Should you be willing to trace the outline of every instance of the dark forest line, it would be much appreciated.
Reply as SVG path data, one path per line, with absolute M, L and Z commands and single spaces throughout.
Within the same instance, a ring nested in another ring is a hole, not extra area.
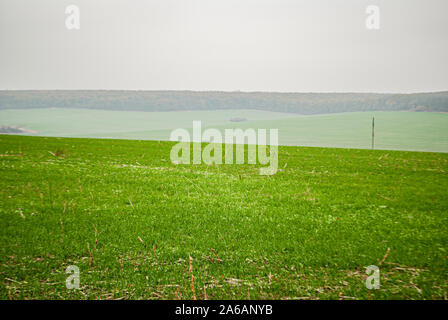
M 365 111 L 410 111 L 433 112 L 448 112 L 448 91 L 444 92 L 404 94 L 354 93 L 281 93 L 259 92 L 206 92 L 184 91 L 122 91 L 92 90 L 66 91 L 62 90 L 52 91 L 0 91 L 0 109 L 31 108 L 80 108 L 131 111 L 167 111 L 200 110 L 251 109 L 302 114 L 314 114 Z

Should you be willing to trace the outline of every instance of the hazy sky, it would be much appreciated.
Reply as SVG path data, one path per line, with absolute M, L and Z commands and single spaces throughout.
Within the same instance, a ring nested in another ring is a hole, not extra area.
M 326 92 L 404 92 L 448 90 L 448 0 L 84 0 L 0 0 L 0 89 L 109 89 L 261 91 Z M 365 25 L 367 5 L 376 5 L 380 7 L 381 21 L 380 30 L 368 30 Z M 67 30 L 65 9 L 70 3 L 80 7 L 80 30 Z

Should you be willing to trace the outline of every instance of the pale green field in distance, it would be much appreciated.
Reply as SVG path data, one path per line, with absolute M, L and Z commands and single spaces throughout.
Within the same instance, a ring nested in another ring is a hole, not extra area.
M 162 136 L 167 140 L 172 129 L 192 127 L 192 120 L 201 120 L 204 125 L 213 126 L 221 124 L 230 123 L 230 119 L 238 117 L 245 118 L 249 120 L 272 120 L 297 116 L 292 114 L 252 110 L 234 110 L 200 111 L 154 112 L 98 110 L 84 109 L 42 108 L 44 109 L 32 109 L 0 110 L 0 125 L 16 126 L 31 130 L 38 131 L 33 135 L 46 136 L 83 137 L 123 138 L 154 139 L 154 132 L 167 130 L 168 134 Z
M 375 116 L 375 148 L 379 149 L 448 152 L 448 114 L 427 112 L 358 112 L 305 116 L 295 114 L 250 110 L 185 111 L 169 112 L 145 112 L 47 108 L 49 109 L 32 109 L 0 110 L 0 125 L 16 126 L 35 131 L 27 135 L 72 137 L 112 138 L 154 140 L 169 140 L 170 132 L 177 128 L 191 129 L 193 120 L 201 120 L 203 128 L 212 127 L 222 130 L 229 128 L 279 129 L 279 144 L 285 145 L 355 148 L 371 148 L 371 127 L 372 117 Z M 247 118 L 246 122 L 230 122 L 231 118 Z
M 375 117 L 375 149 L 444 152 L 448 152 L 448 114 L 443 113 L 417 112 L 354 112 L 346 113 L 306 116 L 270 121 L 259 121 L 240 123 L 236 126 L 243 128 L 279 128 L 280 144 L 285 145 L 326 147 L 355 148 L 371 148 L 372 130 L 372 118 Z M 230 126 L 236 127 L 235 123 Z

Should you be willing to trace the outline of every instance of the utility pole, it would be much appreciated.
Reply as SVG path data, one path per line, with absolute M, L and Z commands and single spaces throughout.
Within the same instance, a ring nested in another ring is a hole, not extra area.
M 374 136 L 375 120 L 373 116 L 372 123 L 372 149 L 374 149 Z

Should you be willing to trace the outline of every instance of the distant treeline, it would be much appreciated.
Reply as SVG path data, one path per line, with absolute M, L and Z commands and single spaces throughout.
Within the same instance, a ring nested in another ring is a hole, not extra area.
M 238 92 L 205 92 L 183 91 L 95 91 L 0 91 L 0 109 L 27 108 L 79 108 L 134 111 L 168 111 L 191 110 L 254 109 L 270 111 L 304 114 L 316 114 L 361 111 L 409 111 L 448 112 L 448 92 L 405 94 L 349 93 L 300 93 Z

